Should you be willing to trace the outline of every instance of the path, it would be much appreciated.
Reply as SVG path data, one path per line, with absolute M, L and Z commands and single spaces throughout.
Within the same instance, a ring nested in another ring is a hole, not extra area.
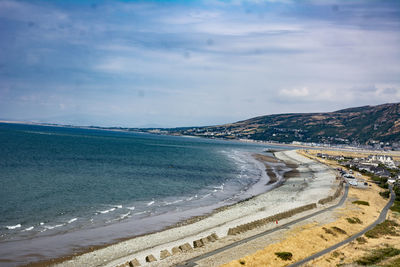
M 386 218 L 387 213 L 389 209 L 393 203 L 395 199 L 395 195 L 391 187 L 390 186 L 391 196 L 390 201 L 388 202 L 381 212 L 380 215 L 376 221 L 360 232 L 346 239 L 341 242 L 334 245 L 328 248 L 297 262 L 287 266 L 288 267 L 295 267 L 300 266 L 312 260 L 331 252 L 336 249 L 354 240 L 359 237 L 360 237 L 368 231 L 375 227 L 378 224 L 383 222 Z
M 209 252 L 204 254 L 188 260 L 183 263 L 176 265 L 176 267 L 188 267 L 197 266 L 196 262 L 215 255 L 222 252 L 238 246 L 258 238 L 272 233 L 283 229 L 293 225 L 310 218 L 315 216 L 326 212 L 336 208 L 342 206 L 345 201 L 347 197 L 349 188 L 348 184 L 346 184 L 344 194 L 340 201 L 336 204 L 327 208 L 313 213 L 302 217 L 280 226 L 273 229 L 268 230 L 258 234 L 241 240 L 231 244 Z

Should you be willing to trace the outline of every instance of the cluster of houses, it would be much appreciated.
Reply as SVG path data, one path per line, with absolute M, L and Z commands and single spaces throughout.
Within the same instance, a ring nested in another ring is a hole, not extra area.
M 392 157 L 387 155 L 370 155 L 367 157 L 354 158 L 341 156 L 334 156 L 322 153 L 318 153 L 317 156 L 319 157 L 337 161 L 342 162 L 343 165 L 349 168 L 355 168 L 361 171 L 365 171 L 373 174 L 380 177 L 388 179 L 388 183 L 400 183 L 400 162 L 394 161 Z M 390 170 L 398 170 L 397 175 L 393 177 L 393 173 L 390 172 Z M 342 173 L 343 178 L 348 178 L 343 175 L 353 175 Z

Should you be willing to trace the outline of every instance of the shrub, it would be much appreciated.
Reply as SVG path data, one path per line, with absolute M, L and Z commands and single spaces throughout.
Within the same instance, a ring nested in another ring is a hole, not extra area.
M 400 214 L 400 201 L 396 200 L 390 209 L 395 212 L 399 212 Z
M 330 234 L 334 236 L 337 236 L 337 234 L 331 230 L 324 227 L 322 229 L 328 234 Z
M 377 238 L 384 235 L 390 235 L 395 236 L 397 235 L 396 231 L 396 227 L 399 225 L 395 222 L 390 220 L 385 220 L 385 221 L 377 225 L 372 229 L 366 232 L 365 235 L 366 237 L 371 238 Z
M 369 206 L 369 202 L 365 201 L 358 200 L 356 201 L 351 202 L 354 204 L 363 205 Z
M 373 250 L 369 255 L 364 256 L 355 262 L 358 264 L 363 265 L 370 265 L 378 263 L 388 258 L 393 257 L 400 254 L 400 250 L 392 247 L 385 247 L 387 248 L 382 248 Z
M 291 260 L 293 255 L 292 254 L 291 252 L 276 252 L 275 255 L 276 255 L 283 260 Z
M 353 218 L 346 218 L 347 221 L 351 224 L 362 224 L 362 222 L 359 218 L 355 217 L 351 217 Z
M 387 191 L 379 192 L 379 194 L 384 198 L 389 198 L 390 194 L 390 191 L 389 190 L 385 190 Z
M 245 265 L 246 264 L 245 260 L 239 260 L 239 262 L 241 265 Z
M 346 236 L 347 232 L 346 231 L 338 227 L 334 226 L 330 228 L 334 229 L 333 230 L 341 234 L 345 234 Z
M 360 237 L 356 238 L 356 239 L 359 244 L 363 244 L 367 243 L 367 240 L 363 237 Z

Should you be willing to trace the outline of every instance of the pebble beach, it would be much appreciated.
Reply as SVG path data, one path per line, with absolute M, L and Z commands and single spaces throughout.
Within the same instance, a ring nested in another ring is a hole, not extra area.
M 232 238 L 227 238 L 228 229 L 302 206 L 318 202 L 318 200 L 333 194 L 337 186 L 335 171 L 324 165 L 300 155 L 295 150 L 274 152 L 276 158 L 289 166 L 296 166 L 297 171 L 286 178 L 284 172 L 276 173 L 279 178 L 275 189 L 217 211 L 200 220 L 177 227 L 127 240 L 81 255 L 60 263 L 55 266 L 119 266 L 136 258 L 141 265 L 169 266 L 199 254 L 200 250 L 172 256 L 160 261 L 160 252 L 164 250 L 170 251 L 175 247 L 187 243 L 193 246 L 193 241 L 215 234 L 219 237 L 218 244 L 214 244 L 210 247 L 222 246 L 226 243 L 232 242 Z M 153 255 L 157 262 L 152 264 L 146 263 L 145 258 L 149 255 Z M 280 164 L 272 161 L 264 164 Z M 280 169 L 284 170 L 284 166 Z

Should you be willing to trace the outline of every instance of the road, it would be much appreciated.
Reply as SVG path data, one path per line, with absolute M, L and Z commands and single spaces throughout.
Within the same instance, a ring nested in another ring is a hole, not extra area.
M 387 213 L 389 209 L 394 202 L 395 198 L 395 194 L 390 186 L 391 196 L 389 201 L 386 205 L 381 212 L 380 215 L 376 221 L 360 232 L 350 237 L 345 240 L 317 253 L 306 258 L 302 260 L 287 266 L 288 267 L 295 267 L 300 266 L 312 260 L 331 252 L 336 249 L 354 240 L 359 237 L 360 237 L 368 231 L 375 227 L 378 224 L 383 222 L 386 218 Z
M 346 199 L 348 194 L 349 187 L 347 182 L 345 186 L 345 191 L 343 196 L 340 201 L 336 204 L 327 208 L 302 217 L 280 226 L 273 229 L 268 230 L 258 234 L 241 240 L 213 251 L 204 254 L 188 260 L 183 263 L 176 265 L 176 267 L 188 267 L 197 266 L 196 262 L 207 258 L 215 255 L 222 252 L 243 244 L 258 238 L 272 233 L 289 227 L 300 222 L 331 210 L 336 208 L 342 206 Z

